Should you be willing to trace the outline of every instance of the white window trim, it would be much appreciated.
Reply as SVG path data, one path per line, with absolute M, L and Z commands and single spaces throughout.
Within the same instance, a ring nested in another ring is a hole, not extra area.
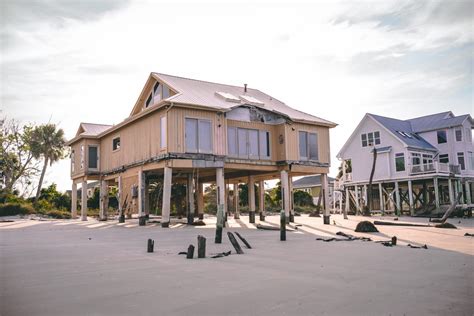
M 168 132 L 167 123 L 167 116 L 166 114 L 160 117 L 160 150 L 166 150 L 167 148 L 168 138 L 167 140 L 168 135 L 167 130 Z M 165 122 L 165 127 L 163 128 L 163 118 Z M 164 140 L 165 143 L 163 147 L 163 144 L 163 138 Z M 164 137 L 164 139 L 163 136 L 163 130 L 165 134 Z
M 213 120 L 208 118 L 197 117 L 189 116 L 185 116 L 184 119 L 184 144 L 185 152 L 188 153 L 194 153 L 213 154 L 214 152 L 214 137 L 213 137 L 215 130 L 214 132 L 214 127 Z M 197 124 L 197 150 L 195 151 L 188 151 L 186 147 L 186 119 L 194 119 L 198 121 Z M 201 151 L 199 147 L 200 147 L 199 140 L 199 121 L 206 121 L 210 123 L 211 127 L 211 133 L 210 137 L 211 145 L 211 149 L 209 152 L 205 151 Z
M 454 136 L 455 142 L 462 142 L 464 141 L 464 137 L 463 128 L 455 128 L 454 131 Z M 462 139 L 458 141 L 457 138 L 457 132 L 460 131 L 461 138 Z
M 399 153 L 395 153 L 395 172 L 399 173 L 404 172 L 406 172 L 407 167 L 406 164 L 405 153 L 401 152 Z M 403 159 L 404 170 L 402 170 L 398 171 L 397 168 L 397 158 L 399 158 L 402 157 Z M 399 155 L 398 157 L 396 156 Z
M 308 161 L 319 162 L 320 160 L 320 148 L 319 144 L 320 142 L 319 137 L 319 133 L 316 131 L 312 131 L 303 129 L 299 129 L 301 130 L 298 130 L 298 138 L 297 136 L 298 142 L 298 154 L 299 160 L 304 161 Z M 314 134 L 316 135 L 317 143 L 317 152 L 318 156 L 317 159 L 311 159 L 310 154 L 309 134 Z M 307 156 L 305 157 L 301 157 L 300 148 L 300 132 L 305 132 L 306 134 L 306 143 L 307 147 L 306 148 Z

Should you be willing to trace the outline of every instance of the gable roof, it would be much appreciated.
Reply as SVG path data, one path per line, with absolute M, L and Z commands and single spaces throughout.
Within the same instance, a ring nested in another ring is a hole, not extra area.
M 300 111 L 292 108 L 284 103 L 256 89 L 248 88 L 245 93 L 244 87 L 223 84 L 181 77 L 158 73 L 151 73 L 154 78 L 165 83 L 178 92 L 178 93 L 166 99 L 171 102 L 183 104 L 194 105 L 219 110 L 226 112 L 243 105 L 249 105 L 262 108 L 269 111 L 282 115 L 292 120 L 310 123 L 314 123 L 331 127 L 338 126 L 335 123 Z M 217 94 L 219 92 L 228 93 L 240 99 L 240 102 L 230 101 L 223 98 Z M 254 99 L 263 103 L 263 104 L 248 101 Z
M 88 123 L 81 123 L 77 133 L 76 132 L 76 136 L 82 135 L 83 136 L 96 136 L 103 132 L 113 126 L 111 125 L 102 124 Z
M 445 128 L 449 128 L 462 125 L 465 120 L 468 119 L 472 122 L 472 117 L 468 114 L 458 116 L 454 116 L 453 112 L 444 112 L 436 114 L 417 118 L 407 120 L 411 125 L 413 131 L 417 133 L 430 131 Z
M 321 176 L 319 175 L 314 175 L 312 176 L 306 176 L 293 182 L 293 188 L 297 189 L 300 188 L 305 188 L 319 186 L 321 185 Z M 335 179 L 331 177 L 328 177 L 328 182 L 333 182 Z

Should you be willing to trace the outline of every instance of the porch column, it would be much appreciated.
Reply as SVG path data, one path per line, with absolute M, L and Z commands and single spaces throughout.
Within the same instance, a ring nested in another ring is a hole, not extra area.
M 450 178 L 448 180 L 448 184 L 449 196 L 450 204 L 453 204 L 454 202 L 454 195 L 453 191 L 452 182 Z
M 461 180 L 458 180 L 456 181 L 457 185 L 456 184 L 458 191 L 459 192 L 461 193 L 460 204 L 465 204 L 465 199 L 466 201 L 464 194 L 462 185 Z M 456 196 L 457 198 L 457 195 Z
M 343 193 L 342 191 L 338 191 L 339 193 L 339 212 L 342 213 L 343 211 L 342 209 L 343 205 L 342 207 L 343 201 Z
M 328 177 L 326 173 L 322 173 L 324 174 L 321 174 L 321 187 L 323 191 L 323 200 L 324 204 L 323 217 L 324 224 L 330 225 L 330 211 L 328 201 L 329 203 L 329 194 Z
M 149 186 L 149 180 L 144 177 L 144 217 L 145 215 L 148 219 L 149 218 L 150 210 L 150 205 Z
M 124 214 L 122 196 L 123 198 L 122 187 L 122 177 L 121 174 L 118 178 L 118 184 L 117 182 L 118 189 L 118 193 L 117 197 L 118 203 L 119 221 L 119 222 L 123 222 L 124 220 Z
M 138 174 L 138 213 L 139 223 L 140 227 L 145 225 L 145 221 L 141 218 L 145 216 L 145 196 L 144 198 L 145 192 L 145 176 L 143 171 L 139 169 Z
M 344 217 L 346 220 L 350 207 L 350 200 L 349 189 L 346 185 L 345 192 L 346 199 L 345 206 L 345 210 Z
M 165 166 L 164 169 L 163 191 L 162 208 L 162 213 L 161 226 L 164 227 L 169 227 L 170 221 L 170 210 L 171 198 L 172 176 L 172 168 Z
M 397 214 L 399 217 L 402 213 L 402 208 L 401 210 L 402 205 L 400 197 L 399 185 L 398 181 L 395 181 L 395 194 L 396 202 Z
M 379 198 L 380 210 L 383 214 L 384 210 L 384 198 L 382 186 L 382 183 L 380 183 L 378 184 L 379 190 Z
M 248 182 L 248 194 L 249 214 L 249 223 L 255 223 L 255 183 L 254 178 L 250 175 Z
M 198 181 L 197 189 L 198 187 L 197 200 L 197 209 L 198 217 L 201 221 L 204 217 L 204 187 L 203 183 L 199 182 Z
M 289 222 L 294 222 L 294 195 L 293 188 L 292 177 L 289 173 L 288 179 L 289 193 L 290 209 L 290 213 Z
M 265 219 L 265 191 L 264 182 L 263 180 L 259 182 L 259 209 L 260 221 L 264 221 Z
M 71 218 L 73 218 L 73 219 L 77 218 L 77 185 L 74 181 L 72 184 L 71 199 Z
M 438 210 L 440 206 L 439 197 L 439 189 L 438 178 L 436 177 L 434 177 L 433 182 L 434 187 L 435 201 L 435 205 Z
M 107 220 L 108 197 L 108 186 L 106 181 L 101 179 L 100 184 L 100 189 L 99 198 L 100 196 L 99 206 L 100 210 L 99 215 L 99 219 L 103 221 Z
M 188 225 L 191 225 L 194 221 L 195 206 L 194 195 L 194 181 L 192 173 L 188 174 L 187 185 L 188 208 L 187 221 Z
M 286 170 L 282 170 L 280 173 L 281 187 L 281 193 L 282 207 L 285 213 L 286 223 L 290 222 L 289 221 L 290 209 L 289 192 L 288 177 L 288 173 Z
M 222 215 L 224 216 L 222 223 L 225 224 L 225 215 L 226 217 L 225 210 L 225 187 L 224 172 L 224 168 L 216 168 L 216 172 L 217 198 L 217 203 L 218 213 L 221 208 L 223 213 Z
M 233 185 L 234 189 L 234 194 L 233 198 L 234 206 L 234 219 L 240 219 L 240 211 L 239 190 L 239 185 L 238 183 L 234 183 Z
M 409 203 L 409 207 L 411 216 L 415 215 L 414 214 L 413 196 L 412 180 L 408 180 L 408 187 Z M 437 181 L 436 177 L 435 180 L 436 181 Z
M 368 208 L 368 193 L 367 186 L 368 185 L 364 184 L 364 191 L 363 195 L 364 199 L 364 206 L 367 206 Z
M 83 181 L 81 191 L 82 189 L 81 196 L 81 220 L 83 221 L 87 221 L 87 181 Z
M 357 210 L 356 212 L 357 214 L 360 213 L 360 203 L 359 190 L 357 184 L 355 187 L 356 206 L 356 210 Z
M 466 202 L 468 205 L 472 204 L 471 193 L 469 180 L 468 182 L 466 179 L 465 184 L 466 198 Z

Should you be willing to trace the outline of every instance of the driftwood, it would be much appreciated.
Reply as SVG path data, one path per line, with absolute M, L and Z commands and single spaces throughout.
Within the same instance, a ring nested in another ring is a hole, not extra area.
M 235 233 L 239 239 L 243 242 L 248 249 L 251 249 L 252 248 L 250 244 L 246 241 L 246 239 L 241 236 L 238 232 L 235 232 Z
M 213 258 L 221 258 L 227 256 L 229 256 L 231 253 L 231 251 L 227 251 L 229 252 L 224 252 L 216 254 L 214 254 L 210 257 Z
M 389 241 L 376 241 L 376 243 L 380 243 L 385 246 L 388 247 L 396 246 L 397 242 L 397 237 L 395 236 Z
M 420 224 L 404 223 L 398 223 L 382 221 L 374 221 L 374 225 L 379 225 L 396 226 L 402 226 L 419 227 L 432 227 L 429 225 Z
M 470 237 L 474 237 L 474 234 L 469 233 L 465 233 L 464 236 Z
M 450 223 L 444 222 L 446 223 L 443 223 L 435 225 L 436 228 L 455 229 L 456 229 L 458 228 L 454 225 Z
M 189 259 L 193 259 L 194 253 L 194 249 L 195 249 L 194 245 L 189 245 L 186 255 L 186 258 Z
M 257 229 L 266 230 L 270 230 L 279 231 L 280 229 L 281 228 L 267 225 L 257 224 Z
M 457 204 L 459 204 L 460 200 L 462 196 L 462 192 L 459 192 L 454 202 L 450 206 L 441 219 L 437 219 L 431 220 L 430 221 L 437 223 L 445 223 L 445 222 L 454 211 L 455 211 Z
M 154 251 L 154 240 L 150 239 L 148 239 L 147 244 L 147 252 L 149 253 L 153 253 Z
M 341 236 L 346 238 L 334 238 L 336 237 L 328 238 L 316 238 L 316 240 L 325 241 L 323 242 L 340 241 L 352 241 L 356 240 L 367 241 L 372 241 L 371 238 L 363 237 L 356 237 L 352 235 L 344 233 L 345 232 L 337 232 L 336 235 Z
M 237 254 L 244 254 L 244 253 L 235 237 L 231 232 L 227 232 L 228 237 L 231 243 L 236 251 Z
M 199 234 L 197 238 L 198 244 L 198 258 L 205 258 L 206 248 L 206 238 L 200 235 Z
M 415 246 L 410 244 L 406 245 L 411 248 L 420 249 L 420 248 L 427 249 L 428 249 L 427 245 L 426 244 L 422 246 Z

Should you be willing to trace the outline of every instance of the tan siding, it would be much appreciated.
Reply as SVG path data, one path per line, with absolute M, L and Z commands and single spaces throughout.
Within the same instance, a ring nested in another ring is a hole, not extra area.
M 81 153 L 81 145 L 83 145 L 85 144 L 85 140 L 83 140 L 73 144 L 71 147 L 72 150 L 74 150 L 74 155 L 75 159 L 74 166 L 74 171 L 73 173 L 71 169 L 71 177 L 73 178 L 83 173 L 85 171 L 80 169 Z

